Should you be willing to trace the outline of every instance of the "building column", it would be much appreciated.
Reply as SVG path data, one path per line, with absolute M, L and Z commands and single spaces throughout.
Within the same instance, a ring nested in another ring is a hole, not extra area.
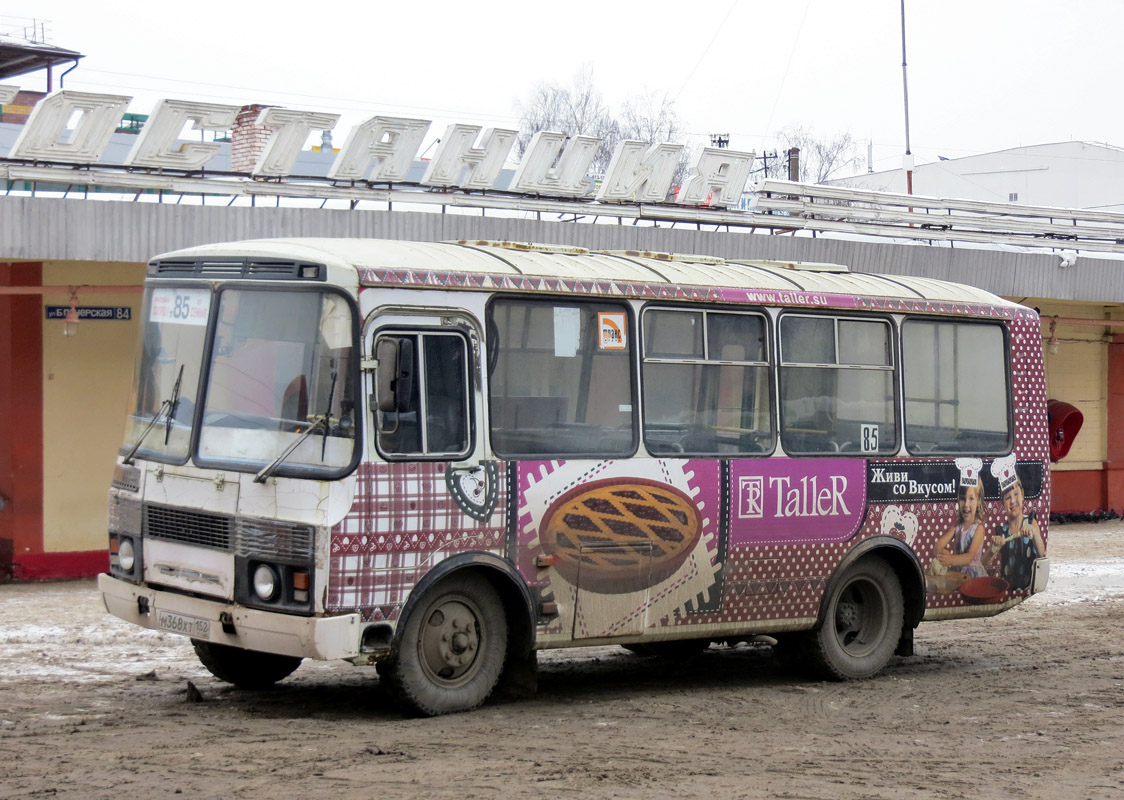
M 41 295 L 13 295 L 0 293 L 0 494 L 4 506 L 0 513 L 0 581 L 23 577 L 22 557 L 41 553 L 43 549 L 43 418 L 42 329 L 43 303 Z M 0 263 L 0 286 L 41 286 L 42 263 Z
M 1108 348 L 1106 407 L 1106 461 L 1104 465 L 1106 475 L 1105 488 L 1105 508 L 1117 510 L 1124 508 L 1124 334 L 1115 334 Z

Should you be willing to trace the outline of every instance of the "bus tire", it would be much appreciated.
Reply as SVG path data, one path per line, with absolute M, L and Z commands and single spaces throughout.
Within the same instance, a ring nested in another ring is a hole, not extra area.
M 809 667 L 817 677 L 838 681 L 863 679 L 875 675 L 888 663 L 897 645 L 904 619 L 904 600 L 899 578 L 888 562 L 878 556 L 868 556 L 847 567 L 834 586 L 828 599 L 821 625 L 808 633 L 804 643 Z
M 491 584 L 482 575 L 459 573 L 442 580 L 428 590 L 405 621 L 396 655 L 377 664 L 379 675 L 390 695 L 408 711 L 423 716 L 432 716 L 474 709 L 486 701 L 496 686 L 506 657 L 508 638 L 508 629 L 501 599 Z
M 192 644 L 201 663 L 214 677 L 244 689 L 265 689 L 288 676 L 300 666 L 301 658 L 257 651 L 193 639 Z

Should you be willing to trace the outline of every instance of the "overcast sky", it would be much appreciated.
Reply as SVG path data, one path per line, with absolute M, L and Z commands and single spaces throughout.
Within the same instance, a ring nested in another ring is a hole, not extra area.
M 566 0 L 562 2 L 445 2 L 240 2 L 183 3 L 71 0 L 0 0 L 0 32 L 16 33 L 33 18 L 47 21 L 47 42 L 87 55 L 65 79 L 66 88 L 133 96 L 130 112 L 146 113 L 162 97 L 240 104 L 255 102 L 344 113 L 334 135 L 338 147 L 353 123 L 375 113 L 431 118 L 430 141 L 452 121 L 517 128 L 516 102 L 541 82 L 568 84 L 587 65 L 610 106 L 648 92 L 670 92 L 685 127 L 702 141 L 711 133 L 729 133 L 735 150 L 775 148 L 777 131 L 800 123 L 827 139 L 844 132 L 853 136 L 864 159 L 871 140 L 876 170 L 898 167 L 905 149 L 900 0 L 715 0 L 709 3 Z M 905 0 L 911 145 L 919 163 L 1024 145 L 1077 139 L 1124 145 L 1124 104 L 1118 99 L 1124 68 L 1124 2 L 1120 0 Z M 5 80 L 28 89 L 45 89 L 45 72 Z

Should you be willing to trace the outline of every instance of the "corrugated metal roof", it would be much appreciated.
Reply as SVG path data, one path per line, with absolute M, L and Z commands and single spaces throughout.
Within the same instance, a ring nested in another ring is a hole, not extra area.
M 820 236 L 780 236 L 754 232 L 562 222 L 504 217 L 357 209 L 350 210 L 261 206 L 179 205 L 169 202 L 103 202 L 88 198 L 0 196 L 0 259 L 14 261 L 73 261 L 89 263 L 91 270 L 110 262 L 144 263 L 156 254 L 207 243 L 300 236 L 344 238 L 374 238 L 429 242 L 479 238 L 563 243 L 598 250 L 650 250 L 717 255 L 733 261 L 781 260 L 845 263 L 854 272 L 931 277 L 976 286 L 1001 296 L 1047 298 L 1104 304 L 1124 302 L 1121 261 L 1081 252 L 1078 269 L 1060 269 L 1057 254 L 995 249 L 938 246 Z M 793 288 L 788 281 L 770 288 Z
M 825 265 L 809 265 L 808 270 L 793 262 L 747 261 L 739 262 L 696 256 L 594 252 L 547 245 L 472 242 L 458 243 L 367 239 L 302 238 L 247 241 L 203 246 L 177 251 L 161 257 L 213 257 L 221 254 L 318 259 L 343 267 L 435 271 L 603 281 L 635 282 L 689 286 L 782 291 L 980 303 L 1001 306 L 1014 305 L 982 289 L 934 279 L 902 276 L 884 276 L 844 271 L 825 271 Z

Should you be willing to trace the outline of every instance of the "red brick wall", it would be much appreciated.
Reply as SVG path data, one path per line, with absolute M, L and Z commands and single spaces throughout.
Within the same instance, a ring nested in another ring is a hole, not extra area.
M 243 106 L 236 120 L 231 139 L 231 168 L 233 172 L 247 173 L 251 172 L 268 141 L 270 134 L 269 129 L 258 127 L 254 124 L 261 111 L 269 106 L 263 105 Z
M 46 95 L 46 93 L 33 91 L 19 91 L 11 103 L 0 107 L 0 123 L 24 124 L 29 116 L 31 108 Z

